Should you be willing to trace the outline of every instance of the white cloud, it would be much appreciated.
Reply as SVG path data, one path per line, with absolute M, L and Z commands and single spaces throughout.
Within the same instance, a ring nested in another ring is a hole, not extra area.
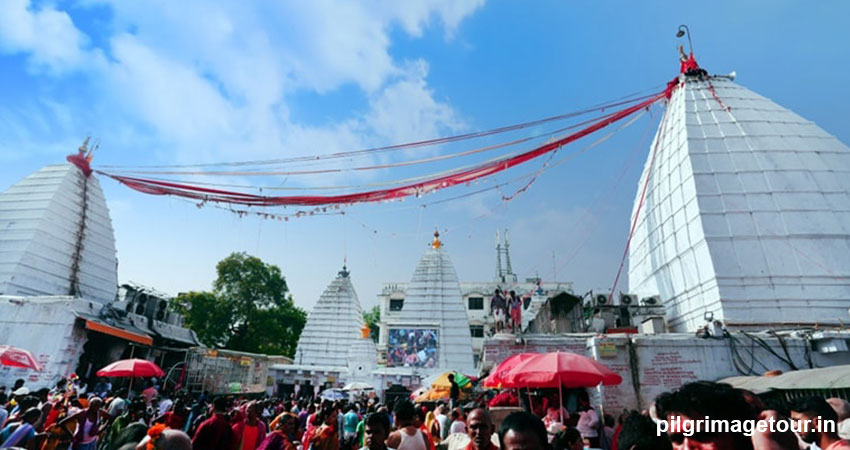
M 370 112 L 365 122 L 378 134 L 393 142 L 402 142 L 439 136 L 444 129 L 456 131 L 462 127 L 462 122 L 454 111 L 448 104 L 440 102 L 434 98 L 434 93 L 428 88 L 426 80 L 428 69 L 427 63 L 422 59 L 409 64 L 404 77 L 386 86 L 370 103 Z
M 48 6 L 37 8 L 30 4 L 29 0 L 5 0 L 0 3 L 0 51 L 11 53 L 23 52 L 30 54 L 30 61 L 35 67 L 44 68 L 55 73 L 79 67 L 84 64 L 90 64 L 96 55 L 84 49 L 88 41 L 87 37 L 76 28 L 68 14 Z
M 134 153 L 133 163 L 176 163 L 275 158 L 339 151 L 437 136 L 464 128 L 459 114 L 427 84 L 428 62 L 397 59 L 391 55 L 391 33 L 398 28 L 413 36 L 421 36 L 427 28 L 439 23 L 447 35 L 452 35 L 462 20 L 481 6 L 483 0 L 407 2 L 370 2 L 336 1 L 235 3 L 197 0 L 134 2 L 106 0 L 88 0 L 77 12 L 93 6 L 109 9 L 109 24 L 89 30 L 82 19 L 51 7 L 34 7 L 25 0 L 13 0 L 0 5 L 9 13 L 0 18 L 0 50 L 28 53 L 32 61 L 50 65 L 53 84 L 61 83 L 64 69 L 74 68 L 83 74 L 81 86 L 89 92 L 56 100 L 47 93 L 36 93 L 31 106 L 32 123 L 61 121 L 59 131 L 77 140 L 91 132 L 116 153 Z M 361 91 L 365 104 L 329 123 L 310 123 L 291 115 L 293 95 L 306 92 L 322 95 L 353 84 Z M 318 182 L 354 182 L 377 174 L 361 172 L 326 178 Z M 16 121 L 17 135 L 30 140 L 36 133 L 26 131 L 25 122 Z M 90 38 L 83 31 L 108 34 Z M 0 106 L 0 116 L 15 114 Z M 44 34 L 36 31 L 48 25 L 52 31 Z M 92 41 L 103 43 L 101 48 L 89 48 Z M 86 109 L 80 117 L 66 113 Z
M 402 2 L 391 0 L 383 0 L 382 7 L 392 11 L 392 15 L 402 24 L 406 32 L 414 36 L 421 36 L 424 27 L 428 25 L 432 17 L 438 17 L 444 25 L 447 37 L 451 37 L 462 20 L 484 4 L 484 0 L 459 1 L 455 0 L 434 0 L 414 2 Z

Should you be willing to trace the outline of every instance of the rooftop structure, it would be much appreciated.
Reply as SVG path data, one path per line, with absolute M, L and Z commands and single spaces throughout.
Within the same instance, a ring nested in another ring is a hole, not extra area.
M 302 366 L 348 367 L 348 351 L 361 337 L 361 329 L 365 326 L 361 307 L 347 268 L 343 267 L 334 280 L 326 289 L 310 313 L 297 345 L 294 364 Z
M 641 178 L 632 218 L 640 211 L 629 254 L 630 291 L 642 296 L 660 295 L 666 309 L 668 325 L 674 331 L 691 331 L 706 323 L 706 319 L 721 320 L 731 327 L 752 328 L 838 325 L 847 322 L 847 307 L 850 302 L 850 148 L 811 122 L 724 77 L 683 74 L 662 118 Z M 645 199 L 640 199 L 648 177 Z
M 68 295 L 104 303 L 114 301 L 117 290 L 117 261 L 114 234 L 104 195 L 97 178 L 85 175 L 75 164 L 49 165 L 18 182 L 0 194 L 0 295 L 37 296 Z

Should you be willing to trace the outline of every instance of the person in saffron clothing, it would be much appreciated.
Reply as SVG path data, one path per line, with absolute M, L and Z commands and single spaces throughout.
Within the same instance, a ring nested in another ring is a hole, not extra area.
M 339 432 L 338 427 L 338 411 L 332 407 L 323 411 L 322 415 L 324 419 L 323 423 L 315 431 L 310 443 L 310 448 L 314 450 L 339 450 L 340 446 Z
M 260 412 L 258 403 L 251 401 L 246 407 L 245 418 L 232 426 L 235 437 L 236 446 L 236 450 L 256 450 L 266 437 L 266 424 L 259 419 Z

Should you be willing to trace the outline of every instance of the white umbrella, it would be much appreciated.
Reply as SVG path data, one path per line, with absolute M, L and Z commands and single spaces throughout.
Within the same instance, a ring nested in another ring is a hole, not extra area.
M 335 389 L 327 389 L 321 393 L 320 396 L 322 399 L 333 400 L 341 400 L 347 397 L 339 390 Z
M 359 382 L 353 382 L 348 384 L 341 389 L 344 391 L 359 391 L 372 390 L 375 388 L 367 383 Z

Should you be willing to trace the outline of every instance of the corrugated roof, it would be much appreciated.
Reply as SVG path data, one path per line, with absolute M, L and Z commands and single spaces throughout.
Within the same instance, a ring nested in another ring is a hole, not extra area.
M 153 332 L 165 339 L 192 346 L 200 345 L 196 335 L 192 330 L 179 326 L 174 325 L 156 320 L 152 320 L 150 323 L 150 327 Z
M 639 183 L 632 218 L 638 207 L 645 180 L 651 175 L 629 254 L 629 282 L 631 291 L 641 296 L 660 295 L 666 306 L 668 323 L 673 331 L 691 331 L 704 324 L 703 312 L 714 311 L 714 319 L 725 321 L 729 326 L 754 327 L 809 324 L 837 324 L 837 318 L 846 316 L 850 293 L 850 148 L 808 120 L 745 88 L 721 77 L 708 80 L 688 78 L 673 94 L 658 129 Z M 650 155 L 657 151 L 654 164 Z
M 40 295 L 67 295 L 72 291 L 74 255 L 79 254 L 77 277 L 80 297 L 105 303 L 114 300 L 117 289 L 117 262 L 114 235 L 105 198 L 97 179 L 93 176 L 86 178 L 78 168 L 69 164 L 47 166 L 23 179 L 0 194 L 0 294 L 29 296 Z M 80 229 L 84 233 L 79 250 L 77 245 Z
M 797 390 L 820 389 L 850 389 L 850 365 L 840 365 L 822 368 L 809 369 L 787 372 L 775 377 L 753 376 L 742 376 L 726 378 L 718 381 L 737 387 L 750 390 L 758 394 L 773 390 Z

